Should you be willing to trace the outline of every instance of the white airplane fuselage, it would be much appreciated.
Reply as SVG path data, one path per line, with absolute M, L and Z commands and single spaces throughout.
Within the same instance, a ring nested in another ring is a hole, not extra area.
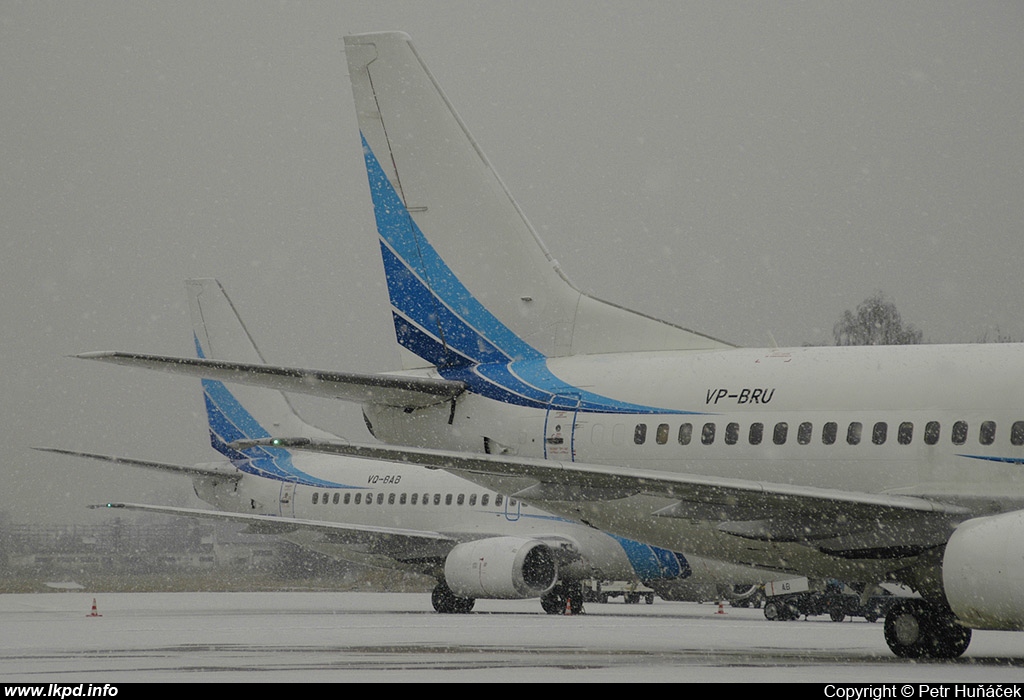
M 548 359 L 547 365 L 559 379 L 597 394 L 664 410 L 648 413 L 604 413 L 519 406 L 472 394 L 460 398 L 452 421 L 448 404 L 410 413 L 374 405 L 365 407 L 376 437 L 392 443 L 444 449 L 481 451 L 486 437 L 521 456 L 616 465 L 873 492 L 892 492 L 1011 498 L 1024 498 L 1024 432 L 1011 442 L 1013 427 L 1024 421 L 1024 344 L 847 348 L 745 349 L 582 356 Z M 765 427 L 760 444 L 751 444 L 749 430 L 755 422 Z M 938 422 L 937 441 L 927 445 L 924 431 L 931 422 Z M 848 439 L 850 423 L 861 423 L 860 441 L 852 445 Z M 823 427 L 831 422 L 838 426 L 833 441 L 822 441 Z M 967 424 L 964 438 L 953 443 L 953 428 L 959 421 Z M 680 444 L 679 428 L 686 423 L 693 427 L 687 444 Z M 980 436 L 983 423 L 995 423 L 992 438 Z M 775 426 L 786 423 L 787 433 L 776 440 Z M 739 427 L 735 438 L 726 431 L 731 422 Z M 886 429 L 885 437 L 872 431 L 880 422 Z M 715 425 L 714 437 L 703 432 L 705 425 Z M 646 425 L 644 436 L 637 436 L 637 425 Z M 799 433 L 803 424 L 811 425 L 807 435 Z
M 750 480 L 874 494 L 921 496 L 963 506 L 978 516 L 1024 508 L 1024 401 L 1014 387 L 1024 387 L 1024 344 L 989 345 L 755 349 L 608 354 L 547 359 L 547 368 L 564 383 L 619 401 L 653 407 L 650 412 L 617 413 L 523 406 L 471 394 L 459 398 L 453 415 L 448 404 L 411 413 L 374 406 L 364 407 L 375 437 L 394 444 L 462 451 L 490 451 L 519 456 Z M 724 536 L 715 529 L 686 519 L 644 517 L 673 501 L 636 495 L 613 505 L 582 500 L 561 505 L 545 502 L 544 507 L 624 536 L 667 547 L 775 568 L 828 576 L 871 577 L 892 569 L 892 562 L 841 561 L 782 543 L 755 543 Z
M 535 538 L 553 546 L 569 545 L 575 556 L 571 565 L 560 570 L 560 576 L 575 578 L 594 577 L 607 580 L 671 580 L 676 578 L 668 568 L 656 566 L 668 554 L 655 554 L 649 547 L 608 535 L 600 530 L 547 513 L 513 498 L 508 498 L 448 473 L 409 465 L 304 454 L 291 457 L 297 470 L 305 480 L 323 484 L 301 483 L 247 473 L 235 481 L 215 476 L 193 477 L 196 494 L 204 501 L 221 510 L 310 521 L 337 522 L 342 524 L 440 533 L 460 543 L 496 538 Z M 694 557 L 677 556 L 682 570 L 678 578 L 688 583 L 711 584 L 753 580 L 751 570 Z M 442 545 L 437 550 L 428 548 L 405 555 L 404 560 L 444 559 L 450 546 Z

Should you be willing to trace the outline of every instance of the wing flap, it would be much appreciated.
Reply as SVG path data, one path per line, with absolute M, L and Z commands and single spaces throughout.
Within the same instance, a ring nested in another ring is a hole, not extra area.
M 73 357 L 133 367 L 138 367 L 193 377 L 217 380 L 327 398 L 415 409 L 449 401 L 465 391 L 466 386 L 463 382 L 419 376 L 346 373 L 207 359 L 186 358 L 110 351 L 81 353 Z

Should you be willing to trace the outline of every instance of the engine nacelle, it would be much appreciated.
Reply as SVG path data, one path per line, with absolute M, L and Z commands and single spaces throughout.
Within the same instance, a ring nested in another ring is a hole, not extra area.
M 501 537 L 478 540 L 457 545 L 448 555 L 445 562 L 445 581 L 455 595 L 466 598 L 514 599 L 538 597 L 550 591 L 558 580 L 558 567 L 553 553 L 547 545 L 537 540 L 509 537 Z
M 974 519 L 962 523 L 953 534 L 946 546 L 942 570 L 945 593 L 950 606 L 963 625 L 979 629 L 1024 630 L 1024 510 L 1000 515 Z

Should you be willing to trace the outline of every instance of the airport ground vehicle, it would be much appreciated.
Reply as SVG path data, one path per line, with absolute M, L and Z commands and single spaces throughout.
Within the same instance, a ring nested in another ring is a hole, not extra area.
M 817 581 L 804 578 L 767 584 L 764 611 L 766 619 L 776 621 L 787 621 L 804 617 L 828 614 L 834 622 L 840 622 L 849 617 L 863 617 L 869 622 L 874 622 L 886 615 L 891 607 L 901 598 L 879 588 L 865 597 L 862 586 L 846 584 L 834 580 Z
M 592 580 L 584 583 L 584 597 L 586 602 L 593 602 L 608 603 L 612 598 L 622 597 L 624 604 L 634 604 L 643 601 L 649 605 L 654 603 L 655 591 L 640 583 L 624 581 L 602 581 Z

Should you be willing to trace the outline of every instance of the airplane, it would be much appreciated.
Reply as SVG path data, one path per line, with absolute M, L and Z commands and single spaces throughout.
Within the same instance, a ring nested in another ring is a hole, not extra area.
M 283 434 L 244 443 L 415 463 L 451 471 L 546 511 L 652 545 L 788 574 L 871 584 L 900 583 L 920 595 L 900 602 L 886 616 L 883 635 L 898 657 L 956 658 L 968 648 L 972 629 L 1024 629 L 1024 406 L 1024 344 L 744 349 L 593 297 L 576 289 L 537 235 L 403 32 L 349 35 L 344 41 L 397 340 L 404 351 L 403 372 L 370 375 L 114 352 L 86 353 L 80 357 L 359 402 L 371 434 L 388 445 L 362 445 Z
M 619 537 L 544 512 L 450 474 L 398 462 L 370 462 L 355 458 L 291 452 L 277 447 L 232 448 L 230 442 L 269 436 L 268 428 L 316 439 L 339 439 L 303 421 L 283 394 L 265 389 L 229 388 L 219 381 L 204 379 L 202 383 L 211 446 L 227 460 L 210 464 L 183 466 L 50 448 L 46 451 L 190 475 L 197 496 L 218 509 L 214 511 L 143 504 L 111 503 L 100 506 L 246 523 L 254 531 L 280 534 L 309 549 L 350 561 L 429 574 L 438 580 L 431 597 L 434 609 L 443 613 L 469 613 L 477 598 L 538 598 L 548 614 L 583 611 L 582 579 L 642 581 L 671 599 L 691 593 L 695 587 L 722 588 L 723 595 L 741 598 L 755 590 L 749 585 L 737 595 L 723 585 L 732 580 L 761 581 L 757 572 L 694 558 Z M 212 278 L 186 281 L 197 356 L 220 360 L 230 357 L 260 363 L 263 358 L 222 285 Z

